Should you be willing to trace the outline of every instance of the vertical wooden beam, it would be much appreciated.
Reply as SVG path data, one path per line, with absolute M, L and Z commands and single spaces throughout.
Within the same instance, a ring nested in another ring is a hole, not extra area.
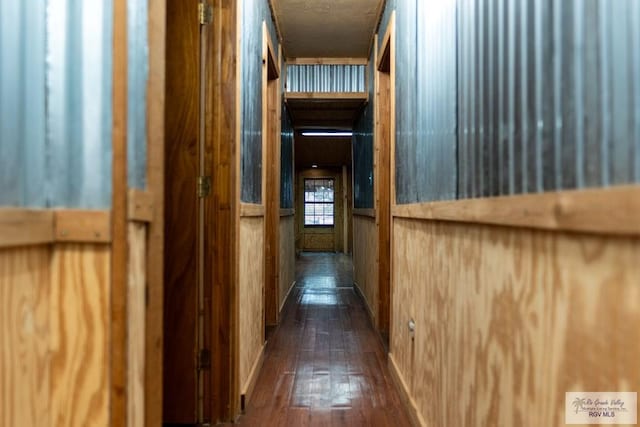
M 212 360 L 208 386 L 210 391 L 207 396 L 211 404 L 211 422 L 232 420 L 239 414 L 240 402 L 238 347 L 238 292 L 237 281 L 238 273 L 240 184 L 239 179 L 240 163 L 240 79 L 241 67 L 239 54 L 240 50 L 238 29 L 241 21 L 238 11 L 240 2 L 232 0 L 213 0 L 214 19 L 210 33 L 207 58 L 209 62 L 207 92 L 211 96 L 206 106 L 206 133 L 213 151 L 211 157 L 205 152 L 205 169 L 212 168 L 212 193 L 205 205 L 206 226 L 205 231 L 205 266 L 215 266 L 205 270 L 205 276 L 211 287 L 209 304 L 211 309 L 210 323 Z
M 348 252 L 348 215 L 348 187 L 347 166 L 343 164 L 342 169 L 342 183 L 343 195 L 342 193 L 343 201 L 343 248 L 343 252 L 346 253 Z
M 126 389 L 127 379 L 127 354 L 126 350 L 127 340 L 127 273 L 128 255 L 127 228 L 127 79 L 127 0 L 113 0 L 113 82 L 112 103 L 113 115 L 112 144 L 113 157 L 112 164 L 112 237 L 111 275 L 111 308 L 110 313 L 111 337 L 110 344 L 111 354 L 110 409 L 110 425 L 116 427 L 125 426 L 127 418 L 127 393 Z
M 377 247 L 378 289 L 378 323 L 377 327 L 384 340 L 389 343 L 392 286 L 391 279 L 392 248 L 391 243 L 392 225 L 391 206 L 395 205 L 395 67 L 395 11 L 392 15 L 385 33 L 383 44 L 379 51 L 376 45 L 376 60 L 377 68 L 375 82 L 375 174 L 376 226 L 378 237 Z
M 148 301 L 147 299 L 145 342 L 145 425 L 152 427 L 162 425 L 162 399 L 163 371 L 162 366 L 163 344 L 163 313 L 164 265 L 163 260 L 164 246 L 164 125 L 165 79 L 166 0 L 150 0 L 148 15 L 149 70 L 147 98 L 147 189 L 152 194 L 154 207 L 153 218 L 149 225 L 147 236 L 147 265 L 146 269 Z
M 389 97 L 388 103 L 389 107 L 388 117 L 390 122 L 387 152 L 389 156 L 388 162 L 389 166 L 389 197 L 390 201 L 388 209 L 390 209 L 396 205 L 396 162 L 395 158 L 396 144 L 396 12 L 393 11 L 389 23 L 390 29 L 390 50 Z M 394 227 L 393 220 L 389 212 L 388 225 L 389 229 L 388 234 L 388 248 L 389 254 L 388 263 L 389 286 L 386 317 L 388 323 L 387 327 L 389 331 L 388 342 L 392 341 L 390 323 L 393 316 L 392 300 L 394 283 L 393 282 L 393 231 Z
M 281 107 L 280 82 L 278 74 L 279 64 L 275 63 L 277 57 L 274 51 L 265 22 L 263 24 L 263 71 L 262 75 L 263 95 L 263 122 L 262 127 L 264 176 L 263 195 L 263 201 L 265 208 L 265 285 L 264 299 L 265 321 L 266 325 L 274 325 L 278 323 L 279 305 L 278 297 L 279 281 L 279 235 L 280 181 L 280 131 Z

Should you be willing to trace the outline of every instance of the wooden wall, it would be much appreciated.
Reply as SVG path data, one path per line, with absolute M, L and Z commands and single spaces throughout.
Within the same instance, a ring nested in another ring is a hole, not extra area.
M 264 217 L 241 217 L 240 222 L 239 239 L 241 243 L 239 257 L 239 293 L 238 297 L 239 323 L 239 377 L 241 394 L 246 394 L 249 390 L 254 368 L 260 357 L 264 342 L 264 221 Z
M 342 168 L 337 168 L 317 169 L 306 169 L 298 172 L 296 178 L 296 249 L 304 251 L 320 251 L 343 252 L 348 249 L 345 245 L 345 216 L 344 203 L 350 203 L 350 198 L 345 199 L 343 189 L 344 181 Z M 334 208 L 334 227 L 304 227 L 304 178 L 334 178 L 335 201 Z M 351 194 L 351 183 L 348 179 L 347 186 L 347 194 Z M 350 223 L 347 217 L 347 229 Z M 347 177 L 351 176 L 349 171 Z M 349 239 L 347 238 L 347 246 Z
M 565 391 L 638 391 L 640 383 L 640 237 L 607 237 L 485 225 L 396 218 L 393 229 L 393 278 L 390 360 L 414 403 L 423 425 L 514 425 L 525 426 L 560 425 L 564 423 Z M 410 319 L 416 320 L 415 339 L 411 337 L 407 324 Z
M 51 299 L 51 248 L 43 245 L 39 246 L 0 250 L 0 373 L 0 426 L 33 426 L 47 424 L 52 410 L 49 404 L 51 399 L 51 364 L 49 360 L 51 333 L 49 322 Z
M 111 259 L 109 245 L 63 243 L 52 245 L 44 245 L 4 249 L 0 250 L 0 339 L 2 347 L 0 360 L 0 425 L 7 426 L 104 426 L 109 424 L 109 347 L 110 267 Z
M 353 257 L 354 281 L 364 298 L 372 320 L 375 325 L 378 321 L 378 262 L 377 258 L 378 236 L 375 218 L 366 216 L 356 215 L 353 218 Z
M 295 281 L 295 220 L 293 215 L 280 217 L 280 229 L 279 234 L 280 238 L 279 277 L 279 309 L 281 310 L 286 298 L 290 291 Z
M 145 426 L 145 380 L 146 368 L 145 364 L 146 340 L 146 290 L 147 276 L 146 272 L 147 250 L 147 224 L 140 222 L 130 222 L 128 226 L 129 258 L 128 268 L 129 272 L 127 287 L 127 297 L 128 301 L 127 308 L 128 334 L 127 357 L 128 364 L 127 369 L 127 391 L 128 395 L 127 404 L 127 426 Z M 149 390 L 149 394 L 155 393 Z

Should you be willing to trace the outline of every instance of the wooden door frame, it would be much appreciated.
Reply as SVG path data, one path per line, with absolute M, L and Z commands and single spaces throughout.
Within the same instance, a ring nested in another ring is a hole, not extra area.
M 239 204 L 236 194 L 238 180 L 237 153 L 235 149 L 239 140 L 237 125 L 240 116 L 239 77 L 239 37 L 238 30 L 240 23 L 237 2 L 230 0 L 208 0 L 212 7 L 213 25 L 208 57 L 211 64 L 207 79 L 207 93 L 212 101 L 207 103 L 205 114 L 206 119 L 208 146 L 212 147 L 205 160 L 205 167 L 212 172 L 212 195 L 205 201 L 205 222 L 210 226 L 205 229 L 205 266 L 205 277 L 211 284 L 211 307 L 210 330 L 219 332 L 210 338 L 213 350 L 211 363 L 212 367 L 209 382 L 212 421 L 231 420 L 238 414 L 237 353 L 238 339 L 235 327 L 237 315 L 237 231 Z M 153 198 L 153 211 L 147 238 L 147 304 L 145 338 L 145 426 L 162 426 L 162 393 L 157 391 L 163 389 L 163 323 L 164 267 L 163 262 L 164 246 L 164 133 L 166 38 L 166 0 L 149 2 L 148 13 L 149 73 L 147 88 L 147 187 Z M 118 108 L 114 102 L 114 111 Z
M 264 271 L 265 284 L 263 296 L 264 304 L 264 327 L 278 324 L 279 306 L 279 250 L 280 189 L 281 119 L 280 59 L 280 51 L 277 57 L 265 21 L 262 25 L 263 40 L 262 51 L 263 66 L 262 71 L 262 137 L 263 171 L 262 189 L 264 208 L 264 258 L 265 262 Z
M 161 1 L 150 1 L 148 5 L 148 23 L 149 69 L 147 89 L 147 190 L 151 194 L 153 206 L 152 215 L 147 234 L 147 255 L 146 264 L 147 292 L 147 306 L 145 324 L 145 425 L 152 426 L 162 425 L 162 398 L 163 380 L 163 318 L 164 290 L 164 138 L 165 86 L 166 0 Z
M 112 127 L 112 199 L 111 230 L 112 234 L 111 263 L 110 350 L 110 424 L 114 426 L 125 426 L 127 422 L 127 302 L 128 267 L 127 191 L 128 182 L 127 151 L 128 75 L 127 4 L 126 0 L 115 0 L 113 4 L 113 48 Z
M 391 16 L 379 50 L 377 46 L 377 39 L 374 45 L 375 53 L 375 125 L 374 139 L 375 151 L 375 178 L 374 183 L 376 224 L 378 241 L 377 240 L 378 314 L 378 329 L 387 346 L 390 342 L 390 327 L 392 315 L 392 238 L 393 220 L 391 214 L 392 207 L 395 206 L 395 70 L 395 10 Z

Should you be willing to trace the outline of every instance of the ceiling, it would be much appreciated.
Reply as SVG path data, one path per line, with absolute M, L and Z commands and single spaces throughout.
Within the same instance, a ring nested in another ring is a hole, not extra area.
M 287 58 L 368 58 L 371 41 L 377 25 L 384 0 L 271 0 L 273 10 L 282 41 L 284 52 Z
M 299 94 L 291 93 L 287 93 L 285 98 L 293 125 L 297 129 L 351 129 L 355 121 L 360 114 L 367 100 L 367 95 L 358 93 L 350 94 L 341 94 L 340 98 L 332 98 L 330 94 L 318 94 L 325 96 L 322 98 L 309 97 L 306 93 Z
M 340 167 L 343 165 L 351 165 L 351 138 L 347 137 L 305 137 L 299 134 L 295 134 L 295 161 L 297 169 L 301 169 L 308 168 L 315 164 L 321 167 Z

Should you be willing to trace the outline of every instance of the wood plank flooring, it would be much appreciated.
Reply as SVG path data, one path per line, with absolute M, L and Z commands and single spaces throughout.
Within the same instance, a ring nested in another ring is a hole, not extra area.
M 297 263 L 297 284 L 285 306 L 280 326 L 274 331 L 267 344 L 264 363 L 253 394 L 244 414 L 237 420 L 237 424 L 245 426 L 409 426 L 410 424 L 387 368 L 387 359 L 381 341 L 372 327 L 362 300 L 353 290 L 352 265 L 350 257 L 332 254 L 302 254 Z

